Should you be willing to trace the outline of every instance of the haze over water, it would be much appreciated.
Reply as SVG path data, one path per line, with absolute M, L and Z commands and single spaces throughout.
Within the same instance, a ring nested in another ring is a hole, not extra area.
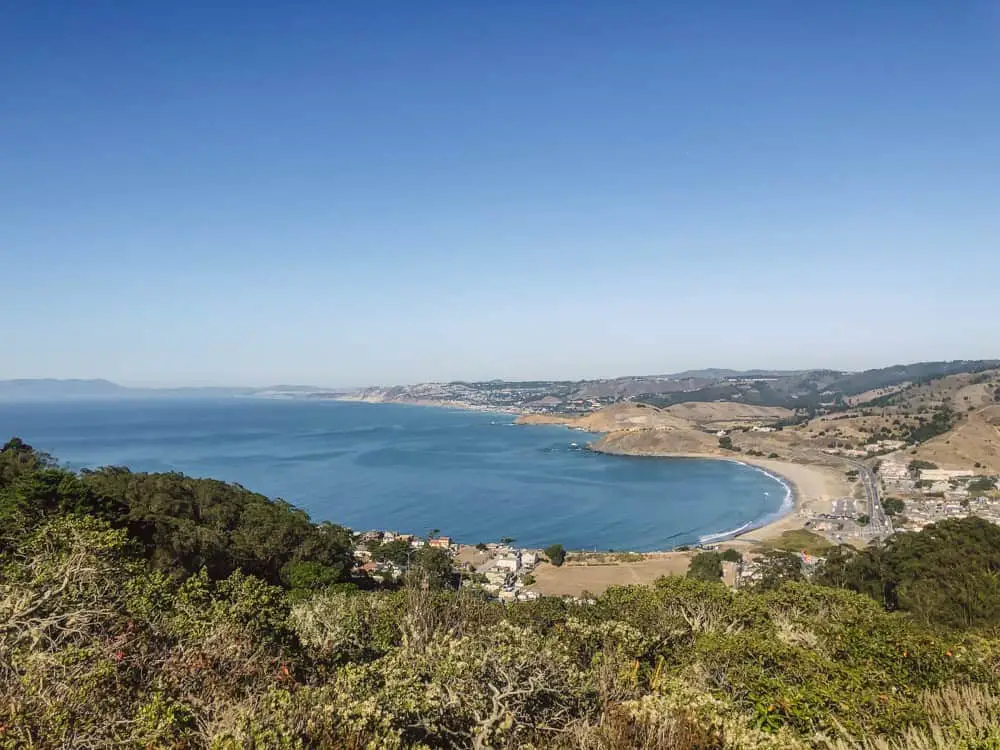
M 0 404 L 0 441 L 15 434 L 73 468 L 124 465 L 136 471 L 176 471 L 235 482 L 269 496 L 282 498 L 306 510 L 314 520 L 328 520 L 358 529 L 381 528 L 423 534 L 433 527 L 468 544 L 513 536 L 521 546 L 543 546 L 557 541 L 569 548 L 652 550 L 668 548 L 763 519 L 779 510 L 786 491 L 783 485 L 761 471 L 727 461 L 637 458 L 599 455 L 583 449 L 594 436 L 556 426 L 514 427 L 511 416 L 387 404 L 233 398 L 222 400 L 97 401 Z

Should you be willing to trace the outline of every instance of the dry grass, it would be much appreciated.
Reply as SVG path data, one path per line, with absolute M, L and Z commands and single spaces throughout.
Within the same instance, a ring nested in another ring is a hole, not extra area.
M 568 564 L 558 567 L 542 563 L 534 573 L 536 582 L 531 588 L 546 595 L 565 596 L 579 596 L 586 592 L 598 594 L 615 585 L 649 584 L 664 576 L 685 574 L 691 557 L 691 553 L 677 552 L 644 556 L 641 561 L 604 564 Z
M 929 721 L 927 727 L 914 727 L 904 733 L 901 737 L 892 739 L 875 738 L 859 741 L 849 737 L 827 742 L 829 750 L 955 750 L 962 747 L 971 750 L 991 750 L 1000 747 L 1000 696 L 988 688 L 976 685 L 953 686 L 926 694 L 923 701 Z

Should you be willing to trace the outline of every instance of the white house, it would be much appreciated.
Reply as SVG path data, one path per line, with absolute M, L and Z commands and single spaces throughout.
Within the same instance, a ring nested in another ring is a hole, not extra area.
M 518 557 L 514 556 L 505 556 L 495 560 L 493 567 L 498 570 L 503 570 L 515 573 L 520 569 L 520 561 Z

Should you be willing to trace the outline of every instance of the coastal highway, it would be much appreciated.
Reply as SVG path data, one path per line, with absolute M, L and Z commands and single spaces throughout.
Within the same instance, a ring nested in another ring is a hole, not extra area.
M 864 531 L 865 535 L 877 538 L 884 538 L 890 536 L 893 532 L 892 523 L 882 507 L 879 496 L 878 483 L 871 469 L 864 464 L 848 460 L 849 464 L 857 470 L 859 477 L 863 482 L 868 499 L 870 510 L 869 514 L 870 520 Z

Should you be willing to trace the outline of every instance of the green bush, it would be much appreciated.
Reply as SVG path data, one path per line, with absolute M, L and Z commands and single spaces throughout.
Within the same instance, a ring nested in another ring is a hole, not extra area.
M 561 544 L 556 543 L 549 546 L 544 549 L 544 554 L 553 565 L 559 567 L 564 563 L 566 556 L 566 552 Z
M 700 552 L 693 557 L 689 565 L 687 576 L 690 578 L 703 581 L 717 581 L 721 579 L 723 571 L 721 562 L 723 558 L 721 554 L 717 552 Z

